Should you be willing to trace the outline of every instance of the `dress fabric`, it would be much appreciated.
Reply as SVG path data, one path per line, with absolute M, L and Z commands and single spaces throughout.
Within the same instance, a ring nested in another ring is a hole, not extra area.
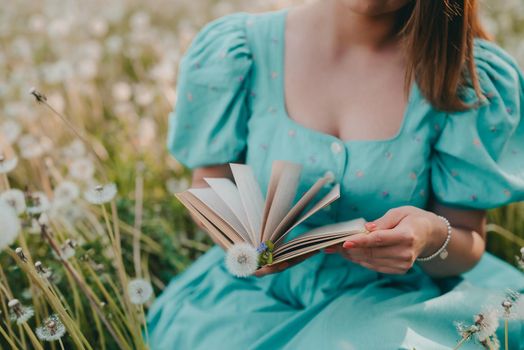
M 460 208 L 489 209 L 524 199 L 524 77 L 515 60 L 496 44 L 475 38 L 474 56 L 482 90 L 487 98 L 478 102 L 472 89 L 465 89 L 464 98 L 475 106 L 464 112 L 446 113 L 435 110 L 421 94 L 416 84 L 412 86 L 401 127 L 394 137 L 381 140 L 345 140 L 308 128 L 293 120 L 286 112 L 283 86 L 284 34 L 288 8 L 260 13 L 237 12 L 212 20 L 198 32 L 179 64 L 176 105 L 169 116 L 168 148 L 178 161 L 190 168 L 232 162 L 243 162 L 251 166 L 265 194 L 273 160 L 284 159 L 304 164 L 297 196 L 301 195 L 320 177 L 330 171 L 335 180 L 322 189 L 324 195 L 337 182 L 341 187 L 341 198 L 300 225 L 292 233 L 293 237 L 316 226 L 359 217 L 371 220 L 381 217 L 388 209 L 404 205 L 426 208 L 431 193 L 443 204 Z M 499 306 L 507 287 L 524 293 L 524 273 L 487 252 L 473 269 L 460 276 L 436 279 L 426 274 L 417 263 L 404 275 L 383 274 L 363 267 L 334 254 L 319 253 L 303 262 L 280 273 L 261 277 L 235 278 L 225 269 L 223 249 L 215 245 L 182 273 L 174 277 L 152 306 L 148 315 L 148 331 L 152 349 L 429 349 L 452 349 L 459 339 L 454 320 L 470 323 L 483 306 Z M 524 349 L 524 327 L 521 321 L 509 321 L 510 349 Z M 470 340 L 460 349 L 479 349 L 480 345 Z M 503 340 L 503 326 L 496 333 Z

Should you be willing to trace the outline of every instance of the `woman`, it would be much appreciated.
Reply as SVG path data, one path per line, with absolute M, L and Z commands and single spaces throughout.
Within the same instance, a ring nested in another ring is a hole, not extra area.
M 476 1 L 366 0 L 321 0 L 307 4 L 258 14 L 240 12 L 218 18 L 203 28 L 194 39 L 179 67 L 178 99 L 170 120 L 169 149 L 178 160 L 193 170 L 193 187 L 205 186 L 203 176 L 230 176 L 227 162 L 243 162 L 251 165 L 265 192 L 273 160 L 287 159 L 304 165 L 300 195 L 325 173 L 341 186 L 341 198 L 306 222 L 293 235 L 317 226 L 364 216 L 371 234 L 355 236 L 343 244 L 302 260 L 259 271 L 258 275 L 243 279 L 233 277 L 224 266 L 224 252 L 216 245 L 184 272 L 174 279 L 149 311 L 149 324 L 152 349 L 452 349 L 459 339 L 454 321 L 472 322 L 472 317 L 490 305 L 499 306 L 506 288 L 524 292 L 524 276 L 514 268 L 485 251 L 485 209 L 524 199 L 524 124 L 521 106 L 524 101 L 523 76 L 514 59 L 488 39 L 478 22 Z M 510 349 L 524 349 L 523 323 L 509 322 Z M 479 348 L 469 341 L 462 349 Z

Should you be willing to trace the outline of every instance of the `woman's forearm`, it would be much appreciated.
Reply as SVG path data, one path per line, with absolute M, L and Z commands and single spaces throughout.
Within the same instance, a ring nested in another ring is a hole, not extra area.
M 442 260 L 439 256 L 433 259 L 425 262 L 417 262 L 422 269 L 430 275 L 434 277 L 444 277 L 458 275 L 471 269 L 477 264 L 485 250 L 485 242 L 481 234 L 473 230 L 464 228 L 456 227 L 452 226 L 451 238 L 446 249 L 448 253 L 447 259 Z M 447 235 L 447 230 L 439 229 L 434 230 L 438 233 L 428 249 L 430 253 L 438 250 L 445 240 Z

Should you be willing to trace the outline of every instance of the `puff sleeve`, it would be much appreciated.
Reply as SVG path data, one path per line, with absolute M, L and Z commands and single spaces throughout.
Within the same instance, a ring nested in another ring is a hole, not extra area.
M 501 206 L 513 202 L 524 200 L 524 79 L 522 71 L 514 59 L 505 51 L 494 43 L 476 38 L 474 49 L 474 55 L 481 88 L 487 99 L 476 107 L 466 111 L 447 114 L 440 134 L 434 145 L 431 163 L 431 174 L 432 188 L 436 199 L 442 204 L 463 208 L 488 209 Z
M 167 147 L 171 154 L 181 163 L 189 168 L 232 162 L 241 158 L 246 147 L 248 108 L 247 102 L 248 80 L 252 64 L 252 57 L 248 45 L 245 28 L 246 13 L 238 12 L 217 18 L 206 24 L 195 36 L 180 61 L 178 69 L 176 100 L 173 110 L 169 113 Z

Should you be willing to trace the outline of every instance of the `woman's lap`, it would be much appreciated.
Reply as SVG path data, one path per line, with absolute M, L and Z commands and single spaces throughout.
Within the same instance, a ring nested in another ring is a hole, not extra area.
M 506 263 L 487 253 L 474 269 L 460 277 L 435 281 L 416 270 L 404 275 L 375 275 L 371 271 L 363 278 L 367 271 L 359 266 L 350 273 L 341 266 L 318 266 L 324 258 L 320 254 L 307 264 L 302 263 L 282 273 L 259 278 L 238 279 L 228 274 L 223 264 L 223 251 L 215 246 L 181 274 L 175 277 L 151 308 L 148 317 L 151 349 L 181 349 L 220 348 L 237 349 L 296 348 L 311 349 L 320 347 L 347 349 L 409 349 L 449 349 L 458 340 L 453 321 L 471 322 L 473 316 L 485 304 L 499 304 L 501 296 L 507 287 L 524 292 L 524 275 Z M 521 324 L 512 322 L 511 337 L 514 341 L 524 335 Z M 462 349 L 475 348 L 471 343 Z M 317 269 L 312 268 L 317 263 Z

